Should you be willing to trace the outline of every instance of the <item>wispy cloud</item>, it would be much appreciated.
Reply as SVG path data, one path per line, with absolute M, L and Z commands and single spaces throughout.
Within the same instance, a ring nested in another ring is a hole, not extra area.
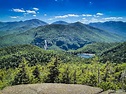
M 38 11 L 40 9 L 38 8 L 32 8 L 36 11 Z
M 17 12 L 23 12 L 24 14 L 25 10 L 23 9 L 12 9 L 12 11 Z
M 68 17 L 79 17 L 79 15 L 75 14 L 68 14 Z
M 31 14 L 36 14 L 36 11 L 32 10 L 26 10 L 26 13 Z
M 122 17 L 109 17 L 105 18 L 102 18 L 107 21 L 108 20 L 120 20 L 124 18 Z
M 69 15 L 64 15 L 62 16 L 55 16 L 56 19 L 61 18 L 67 18 L 68 16 Z
M 19 17 L 20 16 L 10 16 L 10 18 L 15 19 Z
M 91 23 L 100 22 L 113 21 L 118 21 L 123 20 L 123 17 L 111 17 L 101 18 L 97 18 L 93 17 L 89 19 L 84 18 L 83 17 L 81 21 L 80 19 L 81 22 L 86 24 Z
M 86 17 L 90 17 L 94 15 L 88 14 L 82 14 L 82 16 Z
M 58 18 L 62 18 L 75 17 L 79 17 L 79 15 L 75 14 L 66 14 L 68 15 L 64 15 L 60 16 L 62 15 L 58 16 L 55 16 L 56 20 Z

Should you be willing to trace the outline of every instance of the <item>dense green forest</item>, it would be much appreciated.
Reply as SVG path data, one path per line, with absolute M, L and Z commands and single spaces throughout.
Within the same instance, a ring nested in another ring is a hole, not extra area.
M 111 48 L 115 47 L 121 43 L 108 43 L 102 42 L 98 42 L 96 43 L 88 44 L 84 46 L 83 47 L 76 50 L 70 50 L 67 52 L 71 52 L 75 54 L 82 53 L 90 53 L 99 55 L 103 52 Z
M 113 63 L 119 63 L 126 62 L 126 42 L 124 42 L 117 45 L 118 46 L 113 46 L 107 50 L 101 53 L 100 57 L 102 58 L 100 58 L 103 63 L 105 63 L 107 61 L 111 61 Z
M 0 50 L 0 88 L 2 89 L 7 86 L 24 84 L 43 83 L 57 83 L 76 84 L 80 84 L 103 88 L 101 89 L 106 90 L 111 89 L 115 90 L 120 89 L 126 90 L 126 64 L 125 60 L 119 61 L 122 63 L 112 62 L 112 61 L 108 59 L 107 61 L 103 63 L 100 61 L 101 59 L 100 57 L 96 56 L 94 58 L 86 59 L 78 57 L 76 55 L 68 53 L 68 52 L 49 50 L 44 50 L 38 47 L 31 45 L 17 45 L 19 46 L 14 46 L 2 48 Z M 123 50 L 124 54 L 125 52 L 125 46 L 124 49 L 120 50 L 121 51 Z M 115 50 L 115 47 L 111 48 Z M 125 43 L 120 44 L 125 45 Z M 119 53 L 123 54 L 122 52 Z

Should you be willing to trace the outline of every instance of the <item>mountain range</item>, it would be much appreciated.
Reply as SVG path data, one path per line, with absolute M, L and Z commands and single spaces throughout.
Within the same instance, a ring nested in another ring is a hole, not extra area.
M 102 22 L 94 23 L 90 23 L 89 25 L 94 27 L 97 28 L 110 32 L 114 34 L 116 34 L 121 36 L 125 38 L 126 40 L 126 22 L 118 21 L 107 21 L 109 22 L 100 23 Z
M 82 47 L 88 44 L 100 42 L 107 42 L 105 43 L 114 42 L 120 42 L 125 40 L 126 39 L 117 34 L 115 34 L 112 32 L 107 31 L 99 29 L 95 27 L 78 22 L 74 23 L 69 23 L 62 21 L 58 21 L 51 24 L 41 21 L 37 19 L 31 19 L 33 20 L 29 20 L 17 22 L 7 22 L 5 23 L 1 22 L 0 25 L 0 35 L 1 33 L 0 42 L 0 47 L 9 46 L 20 44 L 31 44 L 36 45 L 43 48 L 45 44 L 45 39 L 47 42 L 48 49 L 60 49 L 65 50 L 74 49 L 74 50 Z
M 2 36 L 15 33 L 21 33 L 26 31 L 30 29 L 35 27 L 47 25 L 47 23 L 39 20 L 37 19 L 33 19 L 29 20 L 16 22 L 0 22 L 0 36 Z

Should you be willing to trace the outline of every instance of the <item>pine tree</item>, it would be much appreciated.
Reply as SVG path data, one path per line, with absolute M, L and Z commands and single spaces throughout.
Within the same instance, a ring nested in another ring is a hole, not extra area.
M 75 70 L 73 75 L 74 79 L 74 84 L 76 84 L 77 83 L 76 78 L 76 70 Z
M 69 68 L 68 66 L 63 74 L 62 83 L 69 84 L 70 82 L 69 72 Z
M 58 77 L 59 73 L 58 66 L 58 58 L 56 56 L 56 59 L 52 61 L 52 63 L 49 67 L 49 73 L 45 82 L 52 83 L 58 82 Z
M 20 70 L 17 74 L 14 79 L 14 81 L 12 81 L 12 85 L 26 84 L 30 83 L 30 81 L 29 77 L 26 72 L 26 64 L 27 62 L 25 58 L 22 58 L 22 61 L 20 66 L 19 67 Z
M 38 67 L 36 67 L 33 72 L 32 72 L 35 79 L 37 79 L 37 82 L 41 81 L 40 80 L 40 73 Z

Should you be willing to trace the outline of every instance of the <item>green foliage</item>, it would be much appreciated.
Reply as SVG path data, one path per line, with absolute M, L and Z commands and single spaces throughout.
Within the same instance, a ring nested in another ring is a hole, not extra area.
M 58 83 L 75 84 L 79 84 L 88 85 L 96 87 L 100 87 L 104 89 L 102 90 L 115 89 L 113 90 L 120 89 L 124 89 L 125 91 L 126 82 L 125 78 L 126 72 L 126 63 L 124 62 L 118 64 L 108 61 L 105 63 L 100 63 L 100 57 L 96 57 L 89 59 L 83 59 L 67 53 L 58 51 L 59 52 L 47 50 L 48 51 L 46 51 L 42 49 L 35 46 L 28 45 L 25 45 L 21 46 L 14 46 L 0 49 L 0 67 L 1 65 L 0 72 L 0 89 L 2 89 L 7 86 L 20 84 L 24 84 L 43 83 L 47 82 L 50 83 Z M 16 66 L 12 65 L 14 64 L 18 64 Z M 15 56 L 19 56 L 16 59 Z
M 63 78 L 62 76 L 62 81 L 61 82 L 66 84 L 70 84 L 70 76 L 69 78 L 70 74 L 69 76 L 70 72 L 69 67 L 65 68 L 67 69 L 63 69 L 65 70 L 62 74 Z
M 36 67 L 33 71 L 32 73 L 34 77 L 33 79 L 36 81 L 34 81 L 35 83 L 40 82 L 41 78 L 40 80 L 40 72 L 38 67 L 36 65 Z
M 50 62 L 48 67 L 49 69 L 49 73 L 45 82 L 49 83 L 53 83 L 58 82 L 58 77 L 59 73 L 58 66 L 59 61 L 58 63 L 58 58 L 56 56 L 56 59 L 52 60 L 51 64 Z
M 69 54 L 64 52 L 58 51 L 47 50 L 47 51 L 40 48 L 36 46 L 30 45 L 16 45 L 18 46 L 14 46 L 2 48 L 0 50 L 0 68 L 7 68 L 5 69 L 13 68 L 17 68 L 19 65 L 22 59 L 22 57 L 26 57 L 24 58 L 28 61 L 29 65 L 29 66 L 33 66 L 38 64 L 43 65 L 44 65 L 51 61 L 53 57 L 58 56 L 62 61 L 63 62 L 65 63 L 71 61 L 86 61 L 83 59 L 79 59 L 81 58 L 76 57 L 73 55 L 69 55 Z
M 79 22 L 75 22 L 77 23 L 67 24 L 69 25 L 54 24 L 42 26 L 25 31 L 27 29 L 23 30 L 26 32 L 10 34 L 5 36 L 0 37 L 0 47 L 10 46 L 14 45 L 27 44 L 33 44 L 43 48 L 44 46 L 44 40 L 47 40 L 49 49 L 52 48 L 67 50 L 72 49 L 77 49 L 83 47 L 85 45 L 90 44 L 96 42 L 113 42 L 122 41 L 122 39 L 121 37 L 110 33 L 93 27 L 83 24 Z M 29 24 L 32 24 L 32 22 L 28 24 L 28 26 L 33 26 Z
M 97 43 L 94 43 L 86 45 L 83 47 L 74 51 L 75 55 L 77 53 L 91 53 L 99 55 L 100 54 L 104 51 L 105 51 L 111 48 L 112 47 L 114 47 L 118 45 L 120 43 L 108 43 L 101 42 Z
M 112 62 L 113 63 L 119 63 L 126 62 L 126 53 L 125 55 L 126 51 L 126 42 L 122 43 L 112 48 L 108 49 L 108 50 L 103 52 L 100 56 L 100 58 L 101 56 L 100 61 L 104 63 L 108 61 Z
M 98 86 L 104 90 L 105 91 L 110 89 L 115 90 L 119 89 L 118 88 L 118 86 L 112 82 L 101 82 Z
M 30 80 L 28 75 L 27 72 L 26 67 L 27 67 L 26 63 L 27 65 L 27 60 L 26 62 L 25 58 L 22 58 L 22 61 L 20 66 L 19 67 L 19 71 L 16 75 L 14 79 L 14 81 L 12 81 L 12 85 L 26 84 L 30 83 Z

